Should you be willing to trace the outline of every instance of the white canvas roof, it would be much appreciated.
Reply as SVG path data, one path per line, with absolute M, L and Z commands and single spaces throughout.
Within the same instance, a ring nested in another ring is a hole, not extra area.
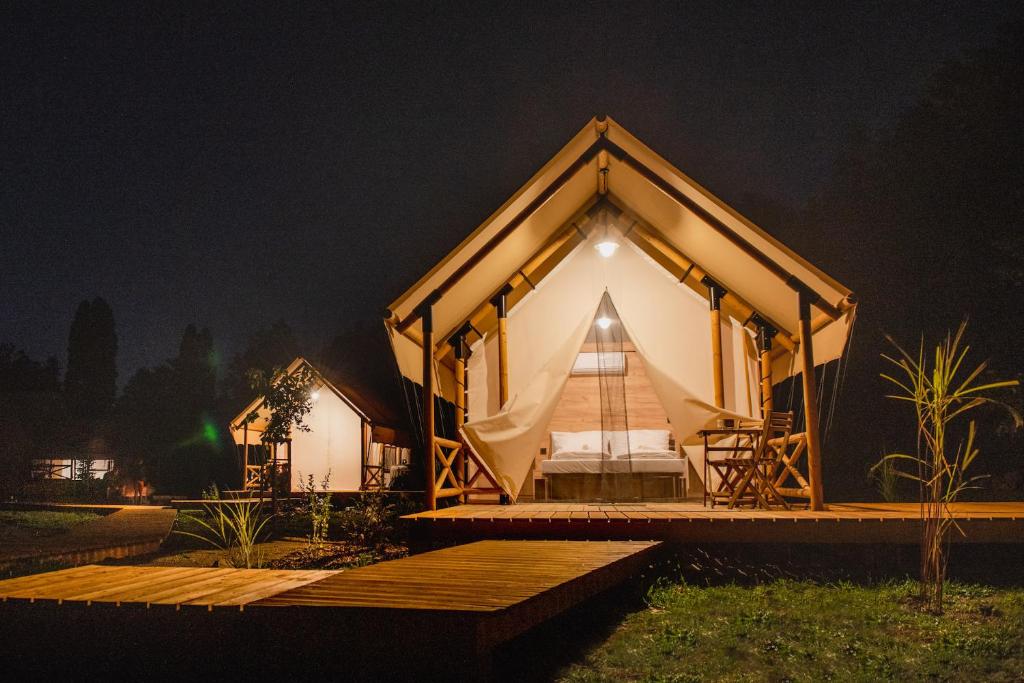
M 401 371 L 414 382 L 422 382 L 422 302 L 432 300 L 436 391 L 452 400 L 454 387 L 445 341 L 469 322 L 476 332 L 469 370 L 469 419 L 462 436 L 500 484 L 514 499 L 526 475 L 602 295 L 608 292 L 640 353 L 678 441 L 683 442 L 716 418 L 756 413 L 740 394 L 757 391 L 751 327 L 754 314 L 777 329 L 776 382 L 792 374 L 800 293 L 810 302 L 816 364 L 841 356 L 856 309 L 850 291 L 729 208 L 610 119 L 592 121 L 502 207 L 391 306 L 387 324 Z M 714 405 L 706 288 L 699 283 L 705 275 L 729 291 L 729 306 L 723 305 L 723 339 L 727 341 L 725 370 L 734 388 L 732 401 L 721 408 Z M 490 299 L 513 284 L 508 330 L 509 364 L 509 400 L 498 406 L 496 383 L 496 355 Z M 607 260 L 597 256 L 594 245 L 609 233 L 621 244 L 617 253 Z
M 245 430 L 249 431 L 248 442 L 256 444 L 259 440 L 259 436 L 265 429 L 270 416 L 269 410 L 261 405 L 265 397 L 261 396 L 255 399 L 231 421 L 229 427 L 235 444 L 242 445 L 246 440 Z M 370 418 L 349 398 L 332 383 L 325 378 L 309 361 L 302 357 L 296 357 L 282 372 L 286 375 L 295 374 L 301 367 L 307 367 L 316 377 L 316 389 L 328 391 L 339 399 L 354 412 L 365 422 L 371 422 Z M 246 418 L 254 411 L 258 411 L 258 416 L 254 421 L 246 423 Z
M 423 278 L 390 305 L 390 325 L 415 341 L 420 338 L 420 324 L 415 310 L 433 292 L 441 287 L 443 294 L 433 309 L 434 333 L 440 341 L 455 331 L 549 241 L 600 196 L 603 182 L 609 199 L 655 228 L 666 241 L 695 262 L 724 288 L 746 300 L 754 310 L 790 334 L 797 330 L 796 292 L 787 281 L 801 283 L 821 299 L 812 312 L 841 313 L 840 322 L 850 322 L 854 305 L 847 289 L 763 231 L 670 164 L 611 119 L 592 120 L 520 190 Z M 816 359 L 821 362 L 840 355 L 846 332 L 816 341 Z M 418 382 L 419 370 L 411 369 L 406 374 Z M 408 361 L 416 358 L 415 348 L 408 355 Z

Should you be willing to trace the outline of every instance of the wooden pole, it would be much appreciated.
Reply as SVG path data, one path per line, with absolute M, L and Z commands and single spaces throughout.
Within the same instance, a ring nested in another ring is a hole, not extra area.
M 494 305 L 498 321 L 498 341 L 499 391 L 499 408 L 503 407 L 508 400 L 509 367 L 508 358 L 507 319 L 507 296 L 512 288 L 505 286 L 491 302 Z
M 270 466 L 272 509 L 271 524 L 273 533 L 276 535 L 278 528 L 278 502 L 277 451 L 278 443 L 272 444 Z
M 248 429 L 248 423 L 245 423 L 243 430 L 243 454 L 242 477 L 242 483 L 241 487 L 244 493 L 247 487 L 247 481 L 249 458 Z
M 710 311 L 712 354 L 712 365 L 714 389 L 714 402 L 717 407 L 724 408 L 724 373 L 722 351 L 721 326 L 721 299 L 727 291 L 718 284 L 706 276 L 701 282 L 708 288 Z
M 646 242 L 647 248 L 661 255 L 682 271 L 683 275 L 679 280 L 696 291 L 698 291 L 705 278 L 714 280 L 702 267 L 654 232 L 650 227 L 641 223 L 638 218 L 629 213 L 630 218 L 637 222 L 627 236 L 643 250 Z M 724 292 L 721 297 L 721 306 L 739 320 L 747 320 L 756 316 L 761 317 L 747 301 L 732 292 Z M 777 330 L 777 340 L 782 348 L 795 352 L 796 342 L 789 338 L 789 334 L 781 330 L 777 322 L 772 322 L 772 327 Z
M 768 413 L 774 409 L 773 394 L 772 357 L 772 340 L 777 332 L 772 327 L 762 320 L 758 320 L 758 343 L 760 352 L 759 361 L 759 367 L 761 398 L 761 407 L 762 417 L 767 418 Z
M 368 447 L 369 437 L 372 433 L 368 434 L 368 424 L 366 420 L 361 420 L 361 438 L 360 440 L 361 458 L 360 487 L 361 491 L 367 488 L 367 475 Z M 383 468 L 378 473 L 381 482 L 383 482 Z
M 290 437 L 287 442 L 287 448 L 286 452 L 287 460 L 286 467 L 287 471 L 285 493 L 288 498 L 292 491 L 292 440 Z
M 823 510 L 824 506 L 819 429 L 819 417 L 817 407 L 817 390 L 814 367 L 812 332 L 810 312 L 811 301 L 808 294 L 802 291 L 799 294 L 799 347 L 803 379 L 804 408 L 806 425 L 807 454 L 811 509 L 817 511 Z
M 458 432 L 465 423 L 466 419 L 466 346 L 463 334 L 461 332 L 448 341 L 453 348 L 455 361 L 455 423 Z M 466 474 L 466 462 L 464 451 L 460 449 L 453 464 L 453 469 L 460 487 L 465 488 L 467 479 Z M 463 493 L 461 497 L 464 503 L 467 499 L 467 494 Z M 461 442 L 461 431 L 458 438 Z
M 433 358 L 433 330 L 432 307 L 438 298 L 436 292 L 424 302 L 421 312 L 423 338 L 422 351 L 422 424 L 423 433 L 426 506 L 431 510 L 436 510 L 435 481 L 435 424 Z
M 472 254 L 427 297 L 419 306 L 415 307 L 407 317 L 394 325 L 397 331 L 402 332 L 415 322 L 422 313 L 431 297 L 443 295 L 507 238 L 538 209 L 544 204 L 581 169 L 585 167 L 599 152 L 603 143 L 603 137 L 595 142 L 544 189 L 512 219 L 477 251 Z

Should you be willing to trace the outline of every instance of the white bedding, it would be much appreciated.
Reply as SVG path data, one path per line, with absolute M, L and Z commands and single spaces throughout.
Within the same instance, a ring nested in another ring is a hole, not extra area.
M 574 460 L 593 460 L 608 459 L 611 457 L 606 453 L 602 453 L 587 449 L 583 450 L 565 450 L 552 453 L 551 460 L 569 461 Z
M 683 474 L 686 470 L 686 461 L 669 450 L 650 454 L 646 457 L 621 458 L 557 459 L 541 461 L 541 471 L 543 475 L 562 474 L 596 474 L 609 473 L 614 474 L 639 473 L 662 474 Z

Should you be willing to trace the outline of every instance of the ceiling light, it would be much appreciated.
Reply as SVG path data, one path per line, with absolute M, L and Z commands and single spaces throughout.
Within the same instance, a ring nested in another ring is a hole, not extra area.
M 318 401 L 320 397 L 320 393 L 319 390 L 315 390 L 311 392 L 310 397 L 313 402 L 314 402 Z
M 619 244 L 612 240 L 606 240 L 597 244 L 595 247 L 604 258 L 610 258 L 618 248 Z
M 597 326 L 605 330 L 609 328 L 613 322 L 610 318 L 602 316 L 596 320 Z

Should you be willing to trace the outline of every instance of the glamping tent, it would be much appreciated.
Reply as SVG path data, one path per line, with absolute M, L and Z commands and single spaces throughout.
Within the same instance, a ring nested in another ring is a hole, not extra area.
M 422 420 L 431 466 L 426 468 L 428 501 L 497 490 L 513 500 L 535 494 L 536 486 L 562 471 L 596 468 L 604 479 L 645 471 L 668 475 L 674 468 L 693 477 L 703 477 L 703 449 L 697 446 L 699 430 L 723 420 L 758 416 L 772 407 L 772 385 L 802 373 L 806 430 L 798 439 L 806 453 L 802 465 L 789 467 L 794 482 L 785 495 L 806 497 L 816 509 L 823 505 L 814 367 L 842 355 L 856 310 L 851 292 L 714 197 L 610 119 L 592 120 L 502 207 L 390 306 L 385 319 L 400 372 L 423 387 Z M 435 393 L 455 405 L 460 438 L 454 441 L 435 434 Z M 565 424 L 573 399 L 582 407 L 587 364 L 597 368 L 589 414 Z M 686 466 L 666 462 L 671 453 Z M 559 465 L 561 460 L 591 463 Z
M 311 391 L 312 409 L 304 420 L 310 431 L 295 431 L 287 443 L 265 444 L 260 440 L 270 415 L 260 396 L 251 403 L 229 424 L 233 439 L 242 452 L 244 489 L 252 491 L 270 486 L 269 467 L 274 466 L 286 474 L 290 492 L 299 491 L 310 474 L 318 488 L 328 474 L 328 489 L 336 493 L 388 488 L 393 475 L 408 463 L 409 449 L 403 446 L 405 440 L 399 432 L 383 423 L 384 418 L 372 402 L 350 387 L 340 388 L 337 379 L 333 381 L 303 358 L 298 357 L 283 371 L 290 375 L 306 370 L 315 378 Z M 258 417 L 251 421 L 245 419 L 255 411 Z

